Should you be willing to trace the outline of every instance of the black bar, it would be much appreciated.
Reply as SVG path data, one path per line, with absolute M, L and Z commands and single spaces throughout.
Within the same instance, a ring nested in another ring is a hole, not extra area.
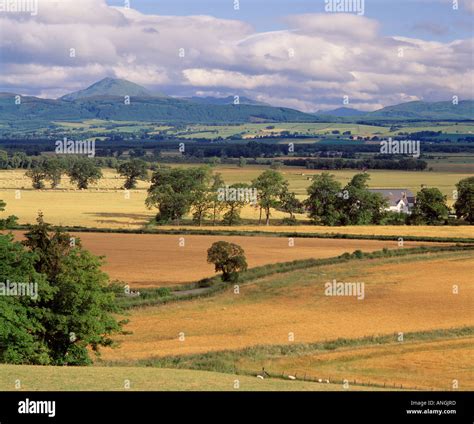
M 0 424 L 35 423 L 65 423 L 73 422 L 96 423 L 104 419 L 104 423 L 180 422 L 187 418 L 191 419 L 195 422 L 212 418 L 218 418 L 220 422 L 242 419 L 246 423 L 264 418 L 266 423 L 270 419 L 287 420 L 293 424 L 301 420 L 305 422 L 328 422 L 328 418 L 353 422 L 363 422 L 430 423 L 474 423 L 474 392 L 283 392 L 271 393 L 237 392 L 16 392 L 0 392 Z M 54 417 L 50 417 L 46 414 L 19 414 L 19 403 L 28 400 L 31 407 L 31 401 L 55 401 Z M 421 410 L 421 413 L 407 413 L 407 410 Z M 440 412 L 428 414 L 427 410 Z

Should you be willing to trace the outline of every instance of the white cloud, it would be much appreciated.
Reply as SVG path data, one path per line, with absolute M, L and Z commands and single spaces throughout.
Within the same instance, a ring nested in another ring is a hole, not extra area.
M 473 98 L 472 39 L 444 43 L 404 37 L 384 37 L 380 35 L 378 22 L 366 17 L 343 14 L 308 14 L 287 17 L 288 30 L 258 33 L 247 23 L 204 16 L 170 16 L 146 15 L 132 9 L 109 7 L 104 0 L 40 0 L 39 14 L 35 17 L 4 13 L 0 17 L 0 90 L 53 97 L 82 88 L 106 76 L 124 78 L 160 91 L 172 91 L 180 95 L 191 95 L 201 92 L 217 92 L 229 95 L 247 96 L 275 104 L 310 111 L 341 105 L 343 96 L 350 96 L 351 106 L 368 109 L 414 99 L 439 100 L 457 95 L 461 98 Z M 472 7 L 472 2 L 464 1 L 463 7 Z M 70 57 L 70 49 L 75 49 L 76 57 Z

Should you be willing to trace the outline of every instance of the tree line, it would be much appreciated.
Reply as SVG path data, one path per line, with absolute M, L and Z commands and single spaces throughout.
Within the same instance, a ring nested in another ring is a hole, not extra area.
M 447 204 L 447 197 L 437 188 L 423 188 L 417 193 L 415 204 L 410 214 L 398 213 L 387 210 L 388 206 L 387 200 L 380 194 L 370 191 L 369 186 L 370 175 L 366 173 L 357 173 L 345 187 L 339 183 L 334 175 L 325 172 L 313 177 L 312 184 L 307 188 L 308 198 L 301 202 L 293 192 L 289 191 L 288 184 L 281 173 L 275 170 L 266 170 L 249 184 L 239 183 L 227 187 L 220 174 L 213 174 L 209 167 L 183 168 L 170 168 L 162 167 L 153 174 L 146 203 L 149 208 L 158 208 L 156 222 L 162 224 L 173 222 L 178 225 L 186 215 L 192 212 L 193 219 L 199 226 L 206 220 L 210 220 L 215 225 L 221 213 L 224 212 L 221 223 L 225 225 L 236 225 L 241 222 L 240 214 L 247 201 L 236 196 L 232 197 L 219 198 L 219 190 L 226 186 L 230 192 L 234 191 L 255 189 L 257 194 L 253 206 L 259 210 L 259 224 L 269 225 L 272 211 L 277 210 L 290 214 L 282 222 L 286 224 L 297 224 L 296 214 L 307 213 L 313 224 L 330 226 L 343 225 L 439 225 L 448 223 L 450 210 Z M 474 176 L 460 181 L 457 185 L 457 197 L 454 208 L 457 217 L 471 224 L 474 223 Z
M 307 213 L 313 223 L 323 225 L 393 225 L 402 224 L 421 225 L 425 224 L 436 225 L 447 223 L 451 212 L 447 204 L 447 199 L 438 188 L 423 188 L 416 194 L 416 202 L 411 214 L 396 213 L 387 211 L 387 202 L 382 196 L 369 190 L 370 175 L 364 172 L 356 174 L 348 184 L 343 186 L 337 181 L 335 176 L 325 172 L 314 177 L 310 186 L 307 190 L 308 198 L 301 202 L 289 188 L 284 176 L 274 169 L 267 170 L 249 184 L 238 183 L 227 186 L 220 173 L 213 173 L 210 166 L 183 168 L 172 168 L 159 165 L 152 166 L 139 158 L 116 163 L 116 171 L 125 179 L 123 189 L 135 189 L 139 180 L 148 181 L 150 168 L 154 169 L 146 202 L 146 207 L 159 209 L 155 221 L 160 224 L 173 222 L 178 224 L 191 212 L 194 222 L 200 225 L 210 220 L 214 226 L 219 222 L 225 225 L 238 225 L 241 221 L 240 215 L 249 198 L 231 195 L 220 198 L 219 191 L 226 187 L 226 193 L 240 193 L 254 189 L 257 194 L 253 206 L 259 210 L 259 222 L 269 225 L 272 210 L 281 211 L 290 215 L 282 221 L 286 224 L 297 224 L 296 214 Z M 102 178 L 101 166 L 94 160 L 78 157 L 47 157 L 26 172 L 34 189 L 43 189 L 47 180 L 54 189 L 60 184 L 62 176 L 66 175 L 80 189 L 85 189 Z M 474 176 L 460 181 L 457 185 L 457 198 L 453 208 L 456 217 L 472 224 L 474 220 Z M 241 158 L 239 164 L 245 167 L 245 159 Z

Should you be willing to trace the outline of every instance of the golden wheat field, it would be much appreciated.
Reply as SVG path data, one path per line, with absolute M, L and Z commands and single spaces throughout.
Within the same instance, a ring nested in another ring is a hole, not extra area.
M 244 248 L 250 267 L 280 262 L 287 262 L 300 259 L 334 257 L 346 252 L 351 252 L 355 250 L 370 251 L 380 250 L 384 248 L 398 248 L 398 243 L 394 241 L 318 239 L 294 239 L 290 242 L 288 238 L 266 237 L 198 236 L 96 233 L 72 233 L 71 235 L 80 238 L 84 247 L 96 255 L 105 256 L 106 263 L 102 270 L 108 273 L 112 280 L 121 280 L 134 287 L 145 287 L 171 285 L 193 282 L 214 275 L 214 267 L 207 263 L 207 249 L 216 241 L 225 240 L 238 244 Z M 404 247 L 415 247 L 427 243 L 405 243 Z M 22 233 L 15 231 L 15 237 L 22 239 Z
M 294 334 L 294 343 L 303 343 L 397 333 L 467 326 L 474 324 L 474 286 L 472 282 L 473 252 L 454 252 L 385 259 L 356 261 L 343 265 L 326 266 L 270 276 L 241 287 L 238 295 L 231 289 L 213 297 L 135 310 L 129 315 L 130 323 L 126 328 L 134 334 L 120 337 L 121 348 L 104 351 L 104 358 L 112 360 L 133 360 L 168 355 L 179 355 L 241 348 L 265 344 L 289 344 L 289 333 Z M 341 282 L 361 282 L 365 284 L 365 296 L 363 300 L 348 296 L 332 297 L 324 295 L 324 283 L 334 281 Z M 453 285 L 458 285 L 459 294 L 453 293 Z
M 357 226 L 337 226 L 331 227 L 327 226 L 307 225 L 290 226 L 278 225 L 260 226 L 256 225 L 228 226 L 211 226 L 204 228 L 209 231 L 231 231 L 240 232 L 245 231 L 250 232 L 254 231 L 276 233 L 305 234 L 344 234 L 368 236 L 376 235 L 400 237 L 406 236 L 423 237 L 469 238 L 474 238 L 474 226 L 383 226 L 379 225 Z M 183 225 L 180 228 L 184 230 L 195 230 L 196 227 Z M 161 226 L 158 228 L 166 230 L 176 229 L 176 227 L 170 226 Z

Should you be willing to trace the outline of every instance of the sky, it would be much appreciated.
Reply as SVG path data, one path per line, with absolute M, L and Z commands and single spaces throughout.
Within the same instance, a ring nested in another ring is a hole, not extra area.
M 150 90 L 174 96 L 245 96 L 277 106 L 283 106 L 311 112 L 345 106 L 365 110 L 374 110 L 386 106 L 414 100 L 436 101 L 474 98 L 473 34 L 474 26 L 474 0 L 188 0 L 38 0 L 38 9 L 15 13 L 1 5 L 13 0 L 0 0 L 0 91 L 51 98 L 84 88 L 105 77 L 123 78 L 144 86 Z M 343 9 L 337 12 L 338 1 Z

